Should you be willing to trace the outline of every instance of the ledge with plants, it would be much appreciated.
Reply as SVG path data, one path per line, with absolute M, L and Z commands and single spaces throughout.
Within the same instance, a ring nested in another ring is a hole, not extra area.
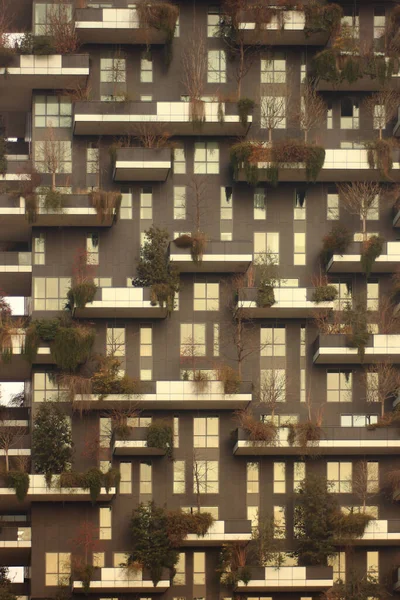
M 395 174 L 393 173 L 394 159 L 394 153 L 397 149 L 397 164 L 399 161 L 399 144 L 396 138 L 385 138 L 383 139 L 377 139 L 364 144 L 367 150 L 367 158 L 370 169 L 378 170 L 381 178 L 389 182 L 392 181 Z
M 293 170 L 304 170 L 304 179 L 309 182 L 316 181 L 325 162 L 325 148 L 299 140 L 288 140 L 275 141 L 271 148 L 259 142 L 246 141 L 238 143 L 231 147 L 230 160 L 235 180 L 244 181 L 254 186 L 261 181 L 266 181 L 275 187 L 280 181 L 293 180 Z M 296 175 L 297 181 L 300 176 Z
M 120 480 L 120 472 L 116 469 L 110 469 L 106 472 L 101 471 L 98 467 L 93 467 L 82 473 L 75 471 L 66 471 L 60 474 L 52 485 L 57 487 L 70 493 L 74 493 L 74 489 L 80 490 L 89 491 L 92 502 L 94 503 L 99 499 L 102 494 L 115 494 L 115 490 Z
M 161 421 L 154 421 L 149 427 L 145 428 L 139 427 L 129 428 L 129 431 L 125 432 L 121 435 L 115 431 L 113 446 L 113 452 L 117 455 L 128 455 L 133 456 L 137 455 L 146 456 L 167 456 L 172 459 L 173 449 L 173 433 L 170 425 Z

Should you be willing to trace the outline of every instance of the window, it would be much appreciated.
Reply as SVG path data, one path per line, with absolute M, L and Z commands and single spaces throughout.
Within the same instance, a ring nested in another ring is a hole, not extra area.
M 139 494 L 152 494 L 152 467 L 151 463 L 141 462 L 140 465 L 140 481 Z
M 70 128 L 72 123 L 72 108 L 71 99 L 66 96 L 42 95 L 36 95 L 34 101 L 34 114 L 35 118 L 34 122 L 34 126 L 39 128 L 43 127 L 50 128 L 48 127 L 58 128 L 63 127 Z
M 215 311 L 219 310 L 219 283 L 194 283 L 194 311 Z
M 300 329 L 300 356 L 305 358 L 306 354 L 306 326 L 301 324 Z
M 93 146 L 90 141 L 86 150 L 86 170 L 87 174 L 95 174 L 99 173 L 99 149 Z
M 219 174 L 219 148 L 217 142 L 195 142 L 194 161 L 194 174 Z
M 218 461 L 202 460 L 195 460 L 193 466 L 193 493 L 198 494 L 219 493 L 219 468 Z
M 367 469 L 367 493 L 375 493 L 379 492 L 379 462 L 375 461 L 369 461 L 366 463 Z
M 63 310 L 66 303 L 67 293 L 71 284 L 71 280 L 68 278 L 52 278 L 36 277 L 33 279 L 34 301 L 34 310 Z
M 286 523 L 285 506 L 273 506 L 274 526 L 274 539 L 285 539 L 286 535 Z
M 126 81 L 126 62 L 124 58 L 118 57 L 112 58 L 101 58 L 100 61 L 100 81 L 103 83 L 122 83 Z
M 174 220 L 182 219 L 186 219 L 186 186 L 174 186 L 173 190 L 174 194 Z
M 378 421 L 378 415 L 358 415 L 350 414 L 348 415 L 341 415 L 341 427 L 366 427 L 369 425 L 376 424 Z M 367 381 L 367 385 L 369 385 L 368 380 Z
M 72 173 L 72 156 L 71 141 L 45 140 L 43 141 L 36 141 L 34 144 L 34 151 L 35 167 L 38 172 L 43 173 Z
M 221 220 L 233 220 L 233 202 L 232 187 L 221 187 L 220 192 L 220 216 Z
M 111 507 L 100 507 L 99 510 L 99 523 L 100 527 L 99 532 L 99 539 L 104 540 L 108 540 L 112 539 L 112 526 L 111 511 Z
M 71 574 L 71 553 L 59 553 L 45 552 L 45 563 L 46 567 L 45 584 L 47 586 L 54 586 L 69 585 L 69 578 Z
M 366 212 L 366 216 L 367 220 L 379 220 L 379 197 L 380 196 L 376 195 L 373 202 L 371 204 L 368 208 Z
M 327 107 L 327 129 L 333 129 L 333 110 L 332 103 L 330 102 L 328 102 Z
M 146 220 L 153 220 L 152 199 L 152 187 L 143 187 L 140 191 L 140 218 Z
M 344 15 L 341 20 L 342 29 L 346 28 L 349 32 L 352 39 L 357 40 L 359 37 L 359 19 L 358 8 L 350 6 L 344 7 Z
M 327 479 L 331 486 L 330 492 L 334 493 L 352 493 L 352 462 L 327 462 Z
M 259 494 L 259 463 L 251 462 L 247 462 L 246 466 L 247 482 L 247 494 Z
M 305 478 L 305 463 L 301 461 L 302 462 L 294 462 L 293 471 L 293 487 L 294 491 L 298 491 L 300 487 L 300 485 Z
M 181 356 L 191 357 L 192 356 L 205 356 L 206 352 L 205 337 L 205 324 L 186 324 L 182 323 L 180 329 L 181 348 L 180 351 Z
M 148 52 L 142 52 L 141 56 L 140 65 L 140 83 L 151 83 L 153 80 L 153 65 L 152 58 Z
M 352 283 L 348 281 L 342 282 L 331 282 L 336 288 L 338 292 L 337 298 L 334 302 L 334 310 L 344 310 L 347 304 L 352 302 Z
M 218 37 L 219 35 L 220 8 L 219 6 L 208 6 L 207 23 L 207 37 Z
M 294 233 L 294 265 L 306 265 L 306 233 Z
M 266 201 L 266 194 L 264 188 L 255 188 L 254 194 L 254 198 L 253 215 L 254 220 L 266 220 L 266 208 L 267 210 Z
M 208 66 L 207 79 L 208 83 L 226 83 L 226 55 L 224 50 L 208 50 Z
M 99 265 L 99 233 L 93 233 L 87 234 L 86 239 L 86 257 L 88 265 Z
M 66 22 L 72 18 L 72 5 L 65 3 L 56 4 L 50 3 L 34 3 L 34 35 L 47 35 L 51 33 L 50 28 L 52 17 L 59 18 L 61 22 Z
M 384 51 L 384 38 L 385 34 L 386 24 L 385 8 L 383 6 L 379 7 L 374 7 L 373 33 L 375 51 Z
M 285 357 L 286 353 L 286 342 L 285 327 L 261 327 L 260 331 L 261 341 L 260 339 L 261 347 L 261 356 Z
M 377 311 L 379 308 L 379 285 L 378 280 L 369 280 L 367 283 L 367 309 L 373 311 Z
M 375 104 L 374 108 L 373 123 L 373 128 L 376 129 L 384 129 L 386 125 L 386 114 L 385 105 Z
M 152 423 L 152 417 L 127 417 L 126 422 L 129 427 L 136 427 L 145 428 L 149 427 Z
M 99 420 L 99 444 L 100 448 L 109 448 L 111 440 L 112 431 L 111 418 L 107 417 L 101 417 Z
M 328 562 L 328 566 L 333 567 L 333 579 L 334 583 L 340 580 L 344 583 L 346 579 L 346 552 L 338 552 L 333 556 L 329 557 Z
M 359 129 L 359 106 L 358 101 L 352 99 L 348 97 L 344 97 L 341 101 L 341 112 L 340 129 Z
M 261 128 L 266 128 L 270 130 L 275 129 L 286 129 L 286 113 L 287 105 L 285 96 L 280 96 L 274 95 L 272 96 L 262 96 L 260 100 L 261 104 Z
M 113 355 L 114 356 L 126 356 L 125 339 L 125 327 L 119 327 L 107 326 L 106 335 L 106 348 L 107 356 Z
M 178 448 L 179 446 L 179 417 L 173 417 L 173 446 L 174 448 Z
M 105 553 L 103 552 L 93 552 L 93 566 L 99 568 L 103 568 L 105 565 Z
M 352 402 L 352 373 L 349 371 L 327 371 L 327 402 Z
M 286 402 L 286 373 L 285 369 L 262 369 L 260 373 L 260 383 L 261 381 L 260 398 L 260 402 L 266 402 L 271 405 L 280 402 Z
M 127 219 L 132 219 L 132 194 L 130 193 L 122 193 L 121 196 L 122 196 L 120 210 L 120 219 L 126 220 Z
M 34 238 L 34 265 L 45 265 L 45 233 L 41 233 Z
M 300 370 L 300 402 L 306 402 L 306 368 L 305 370 L 304 368 Z
M 339 195 L 335 193 L 334 194 L 328 193 L 327 196 L 327 220 L 335 220 L 339 219 Z
M 150 381 L 152 378 L 152 325 L 141 325 L 140 328 L 140 379 Z
M 220 343 L 219 338 L 220 331 L 219 324 L 214 322 L 213 327 L 213 356 L 217 357 L 218 355 L 219 357 L 219 347 Z
M 219 448 L 219 417 L 194 417 L 194 448 Z
M 306 194 L 305 190 L 296 189 L 294 197 L 294 220 L 306 220 Z
M 282 83 L 282 84 L 286 83 L 286 56 L 284 52 L 275 52 L 269 57 L 265 58 L 261 58 L 261 83 Z
M 377 579 L 379 578 L 379 551 L 367 551 L 367 573 L 368 575 Z
M 177 564 L 175 566 L 175 574 L 173 580 L 173 585 L 185 585 L 186 581 L 185 572 L 186 557 L 184 552 L 180 552 Z
M 173 465 L 173 494 L 182 494 L 186 492 L 185 485 L 185 460 L 174 460 Z
M 43 373 L 37 372 L 33 374 L 33 398 L 34 402 L 53 401 L 60 399 L 62 390 L 57 384 L 55 384 L 49 373 Z
M 205 585 L 206 581 L 205 568 L 205 552 L 193 552 L 193 585 Z
M 254 232 L 254 241 L 253 245 L 254 247 L 255 263 L 260 257 L 261 259 L 265 258 L 265 254 L 269 254 L 270 260 L 275 262 L 275 264 L 279 264 L 279 232 L 272 232 L 262 233 Z
M 282 493 L 286 493 L 286 464 L 283 462 L 273 462 L 273 494 Z
M 174 148 L 173 152 L 174 156 L 173 167 L 174 174 L 184 174 L 186 173 L 186 169 L 185 152 L 184 148 Z
M 120 483 L 119 490 L 121 494 L 132 494 L 132 464 L 129 462 L 120 462 Z

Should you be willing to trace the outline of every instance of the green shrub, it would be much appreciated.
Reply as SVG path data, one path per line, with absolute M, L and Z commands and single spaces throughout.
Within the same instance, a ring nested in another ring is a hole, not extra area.
M 323 32 L 334 33 L 339 29 L 343 12 L 341 6 L 333 3 L 322 5 L 317 2 L 310 2 L 302 7 L 305 14 L 305 25 L 304 30 L 306 37 L 314 33 Z
M 30 478 L 28 473 L 21 471 L 8 471 L 6 474 L 6 484 L 9 489 L 14 489 L 17 497 L 18 501 L 23 502 L 28 492 L 30 484 Z
M 224 388 L 224 393 L 228 395 L 233 394 L 239 393 L 241 384 L 241 378 L 239 374 L 236 370 L 231 367 L 226 365 L 223 365 L 218 368 L 218 379 L 223 382 Z
M 6 69 L 12 64 L 14 56 L 15 56 L 15 51 L 11 48 L 7 46 L 5 46 L 1 44 L 0 47 L 0 68 L 4 68 Z
M 58 367 L 63 371 L 72 372 L 76 372 L 79 366 L 87 361 L 91 352 L 95 338 L 95 330 L 84 326 L 76 326 L 59 327 L 52 344 L 52 355 Z
M 106 215 L 113 215 L 118 216 L 122 200 L 122 194 L 118 191 L 107 191 L 100 189 L 92 191 L 89 195 L 89 199 L 92 205 L 96 210 L 99 219 L 102 224 L 104 222 Z
M 201 264 L 203 255 L 206 249 L 207 243 L 207 238 L 205 234 L 201 231 L 197 231 L 192 234 L 192 238 L 191 257 L 195 264 Z
M 381 255 L 385 241 L 381 236 L 377 236 L 373 235 L 368 240 L 363 243 L 361 253 L 361 265 L 364 272 L 367 278 L 370 276 L 374 262 Z
M 335 224 L 332 228 L 330 232 L 323 237 L 323 243 L 320 256 L 322 264 L 327 265 L 334 254 L 339 254 L 343 256 L 352 240 L 352 234 L 343 226 L 339 224 Z
M 238 112 L 240 121 L 243 127 L 246 128 L 248 124 L 248 117 L 251 113 L 255 107 L 255 103 L 252 99 L 248 98 L 240 98 L 237 103 Z
M 269 307 L 275 304 L 275 299 L 274 290 L 273 286 L 263 286 L 265 287 L 258 288 L 256 302 L 258 307 L 264 308 L 265 307 Z
M 365 349 L 370 339 L 370 334 L 368 330 L 368 311 L 366 302 L 362 299 L 357 299 L 354 303 L 353 307 L 349 301 L 345 306 L 343 313 L 343 322 L 347 327 L 351 329 L 351 333 L 346 336 L 346 340 L 349 347 L 357 348 L 361 361 L 363 361 L 365 353 Z
M 193 241 L 191 235 L 184 234 L 175 239 L 174 242 L 175 246 L 179 248 L 191 248 L 193 244 Z
M 389 138 L 390 139 L 379 139 L 365 143 L 367 150 L 367 156 L 370 169 L 378 169 L 382 177 L 388 180 L 391 180 L 390 174 L 393 166 L 393 150 L 397 143 L 393 139 Z
M 58 483 L 61 488 L 71 489 L 74 488 L 80 488 L 90 491 L 90 496 L 93 503 L 97 501 L 100 496 L 101 488 L 104 487 L 108 493 L 112 487 L 116 487 L 120 479 L 120 474 L 118 470 L 112 468 L 104 474 L 98 467 L 93 467 L 82 473 L 74 471 L 66 471 L 61 474 Z
M 173 432 L 171 426 L 165 424 L 161 422 L 154 422 L 149 426 L 147 430 L 147 434 L 146 438 L 148 447 L 158 448 L 166 451 L 167 456 L 171 457 L 173 449 Z
M 348 541 L 352 539 L 356 539 L 362 537 L 369 522 L 374 521 L 374 517 L 366 513 L 349 512 L 348 514 L 340 513 L 338 516 L 336 528 L 336 535 L 337 539 Z
M 77 283 L 73 284 L 67 293 L 67 297 L 70 308 L 72 309 L 75 307 L 80 309 L 85 308 L 86 304 L 93 302 L 96 292 L 98 288 L 96 284 L 92 281 L 83 281 L 85 282 Z
M 32 44 L 31 48 L 32 54 L 37 55 L 52 55 L 57 54 L 53 39 L 50 36 L 38 35 L 32 37 Z
M 110 394 L 132 394 L 138 396 L 141 394 L 141 382 L 126 375 L 121 377 L 119 373 L 121 366 L 121 360 L 114 356 L 99 356 L 97 370 L 92 374 L 92 393 L 97 394 L 102 398 Z
M 177 509 L 177 511 L 169 511 L 167 514 L 167 531 L 168 537 L 173 547 L 179 548 L 187 535 L 192 534 L 196 535 L 200 537 L 204 537 L 214 522 L 214 519 L 210 513 L 206 512 L 187 513 Z
M 316 303 L 325 302 L 332 302 L 337 298 L 338 292 L 337 288 L 333 285 L 325 285 L 314 288 L 312 300 Z
M 62 193 L 56 190 L 49 189 L 44 196 L 43 201 L 43 207 L 46 212 L 55 213 L 62 213 L 63 209 L 63 198 Z

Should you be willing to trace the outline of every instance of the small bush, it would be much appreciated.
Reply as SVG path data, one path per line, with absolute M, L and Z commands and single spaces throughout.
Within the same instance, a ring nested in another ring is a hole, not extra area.
M 0 68 L 4 68 L 6 69 L 12 64 L 14 56 L 15 56 L 15 52 L 12 48 L 2 45 L 0 45 Z
M 41 36 L 31 36 L 30 37 L 28 33 L 27 41 L 27 45 L 25 47 L 23 44 L 19 47 L 22 54 L 47 55 L 52 55 L 57 54 L 53 39 L 49 36 L 39 35 Z
M 206 249 L 207 243 L 207 238 L 204 232 L 198 231 L 192 234 L 192 240 L 191 255 L 193 262 L 197 264 L 201 264 L 203 255 Z
M 309 447 L 316 447 L 321 438 L 322 430 L 320 426 L 310 420 L 307 421 L 302 423 L 292 424 L 289 425 L 288 441 L 291 446 L 297 445 L 304 450 Z
M 371 169 L 378 169 L 382 177 L 388 180 L 391 180 L 390 174 L 393 166 L 393 149 L 398 145 L 395 139 L 377 139 L 372 142 L 366 143 L 368 163 Z
M 92 205 L 96 210 L 99 219 L 101 223 L 103 223 L 107 215 L 113 215 L 117 216 L 121 205 L 122 197 L 121 193 L 118 191 L 107 191 L 100 189 L 93 191 L 89 194 L 89 198 Z
M 240 389 L 241 382 L 241 378 L 239 374 L 236 370 L 229 366 L 223 364 L 218 370 L 218 379 L 223 382 L 224 388 L 224 393 L 228 395 L 233 394 L 239 393 Z
M 274 290 L 273 286 L 267 286 L 258 288 L 256 302 L 257 306 L 261 308 L 270 307 L 275 303 L 275 299 Z
M 370 276 L 374 262 L 382 253 L 383 247 L 385 240 L 380 236 L 371 236 L 368 240 L 364 242 L 362 247 L 361 254 L 361 265 L 364 272 L 367 278 Z
M 158 448 L 166 451 L 167 456 L 172 457 L 173 445 L 173 432 L 170 426 L 160 422 L 154 422 L 148 427 L 147 434 L 146 438 L 148 447 Z
M 374 517 L 368 514 L 364 513 L 351 512 L 347 514 L 340 513 L 338 516 L 336 528 L 337 534 L 337 538 L 341 540 L 349 540 L 362 537 L 369 522 L 374 521 Z
M 8 471 L 6 474 L 6 484 L 9 489 L 14 489 L 17 497 L 18 501 L 23 502 L 28 492 L 30 484 L 30 478 L 28 473 L 21 471 Z
M 177 511 L 171 511 L 167 513 L 167 534 L 172 546 L 177 548 L 181 546 L 182 542 L 188 534 L 194 534 L 200 537 L 204 537 L 214 522 L 214 519 L 210 513 L 206 512 L 186 513 L 179 510 Z
M 98 467 L 93 467 L 82 473 L 74 471 L 68 471 L 61 473 L 58 482 L 59 487 L 67 489 L 80 488 L 90 491 L 90 496 L 93 503 L 97 501 L 100 496 L 102 487 L 105 487 L 107 492 L 118 484 L 120 477 L 119 471 L 115 469 L 111 469 L 104 474 Z
M 209 377 L 207 373 L 201 370 L 195 370 L 193 373 L 193 382 L 195 386 L 196 390 L 196 392 L 200 392 L 201 393 L 206 391 L 208 387 L 209 381 Z
M 61 193 L 55 190 L 49 189 L 44 196 L 43 204 L 43 208 L 48 212 L 53 213 L 62 213 L 63 209 L 62 204 L 63 197 Z
M 76 326 L 59 327 L 52 344 L 52 355 L 57 365 L 62 371 L 75 372 L 80 365 L 86 362 L 90 355 L 95 338 L 95 333 L 94 329 L 83 326 Z
M 185 234 L 180 236 L 174 240 L 174 244 L 179 248 L 191 248 L 193 244 L 193 240 L 191 236 Z
M 247 127 L 248 123 L 248 117 L 251 113 L 255 107 L 255 103 L 252 99 L 248 98 L 241 98 L 237 103 L 238 112 L 240 121 L 243 127 Z
M 268 422 L 265 422 L 255 419 L 251 411 L 248 410 L 237 411 L 236 415 L 239 426 L 248 434 L 250 441 L 261 441 L 269 443 L 273 443 L 275 441 L 277 434 L 277 430 L 276 426 L 272 421 Z
M 330 232 L 323 237 L 323 243 L 321 253 L 321 261 L 326 266 L 334 254 L 339 254 L 343 256 L 352 240 L 352 235 L 345 227 L 339 224 L 335 224 L 332 228 Z
M 337 298 L 338 292 L 336 287 L 332 285 L 327 285 L 325 286 L 321 286 L 314 289 L 312 300 L 316 303 L 325 302 L 332 302 Z
M 92 281 L 85 281 L 81 283 L 76 283 L 71 286 L 67 293 L 67 298 L 71 309 L 75 308 L 75 307 L 80 309 L 85 308 L 86 304 L 93 302 L 96 292 L 98 288 L 96 284 Z

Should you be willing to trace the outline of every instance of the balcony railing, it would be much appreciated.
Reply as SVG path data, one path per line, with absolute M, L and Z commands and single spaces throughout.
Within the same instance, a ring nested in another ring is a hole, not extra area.
M 119 288 L 105 287 L 97 290 L 93 302 L 89 303 L 82 309 L 76 308 L 74 313 L 76 317 L 87 318 L 110 318 L 114 317 L 119 318 L 165 318 L 167 315 L 167 308 L 158 306 L 160 304 L 153 305 L 151 299 L 151 292 L 150 288 L 139 288 L 131 287 Z
M 240 581 L 237 586 L 238 591 L 294 591 L 306 589 L 310 591 L 318 591 L 333 586 L 333 567 L 313 566 L 306 567 L 296 566 L 281 566 L 280 568 L 271 566 L 272 567 L 251 567 L 251 580 L 246 584 Z
M 116 150 L 116 158 L 114 170 L 114 181 L 165 181 L 172 167 L 171 152 L 171 148 L 163 148 L 159 149 L 153 148 L 120 148 Z
M 245 127 L 241 124 L 236 103 L 204 102 L 204 119 L 193 119 L 191 103 L 182 101 L 178 102 L 104 102 L 94 101 L 92 102 L 79 102 L 75 103 L 73 128 L 75 135 L 125 135 L 128 129 L 130 134 L 141 134 L 144 123 L 155 123 L 162 124 L 165 131 L 173 135 L 194 135 L 231 136 L 244 135 L 252 122 L 252 117 L 248 116 L 248 125 Z
M 73 591 L 76 593 L 86 593 L 103 594 L 107 592 L 118 592 L 125 593 L 131 591 L 155 593 L 161 593 L 166 591 L 170 586 L 170 580 L 169 573 L 164 569 L 160 580 L 155 587 L 152 581 L 150 575 L 146 570 L 130 568 L 116 567 L 110 568 L 105 567 L 94 569 L 93 577 L 90 582 L 90 587 L 87 591 L 82 581 L 73 581 Z
M 400 519 L 392 519 L 386 520 L 378 519 L 369 522 L 362 537 L 354 540 L 354 543 L 358 545 L 369 545 L 382 543 L 385 544 L 392 544 L 397 545 L 400 540 Z
M 299 318 L 311 316 L 316 310 L 325 310 L 334 308 L 334 302 L 321 302 L 317 303 L 312 300 L 315 288 L 301 288 L 297 287 L 291 288 L 288 287 L 274 288 L 274 293 L 275 303 L 271 306 L 262 307 L 257 305 L 258 289 L 254 288 L 244 288 L 240 290 L 237 304 L 237 308 L 242 310 L 252 318 L 273 318 L 281 316 L 283 318 Z
M 358 364 L 362 362 L 357 348 L 349 347 L 348 336 L 345 334 L 320 334 L 316 339 L 313 346 L 313 360 L 314 364 Z M 384 361 L 388 359 L 393 363 L 400 363 L 400 335 L 392 334 L 370 334 L 369 338 L 366 345 L 363 360 L 364 363 L 375 363 Z
M 162 456 L 166 454 L 166 449 L 148 446 L 147 439 L 148 427 L 135 427 L 130 430 L 129 435 L 122 437 L 116 434 L 113 444 L 113 452 L 115 455 L 130 456 Z
M 186 248 L 178 248 L 173 242 L 170 244 L 169 257 L 171 261 L 179 268 L 180 272 L 242 272 L 246 271 L 253 259 L 253 243 L 245 241 L 212 241 L 207 243 L 205 250 L 200 262 L 194 262 L 191 257 L 190 250 Z
M 400 446 L 400 435 L 396 428 L 339 427 L 324 426 L 320 432 L 320 440 L 311 442 L 305 447 L 289 443 L 288 438 L 289 431 L 287 427 L 278 428 L 276 437 L 272 442 L 256 441 L 251 441 L 247 432 L 240 427 L 237 431 L 237 437 L 233 452 L 236 456 L 245 455 L 251 456 L 264 455 L 274 456 L 282 454 L 287 455 L 312 454 L 316 452 L 329 455 L 338 454 L 352 455 L 363 454 L 377 454 L 398 453 Z
M 362 242 L 352 242 L 344 255 L 334 254 L 326 267 L 329 273 L 358 273 L 362 272 L 361 257 Z M 372 273 L 392 273 L 396 271 L 400 258 L 400 241 L 389 241 L 384 243 L 381 255 L 377 257 L 372 266 Z

